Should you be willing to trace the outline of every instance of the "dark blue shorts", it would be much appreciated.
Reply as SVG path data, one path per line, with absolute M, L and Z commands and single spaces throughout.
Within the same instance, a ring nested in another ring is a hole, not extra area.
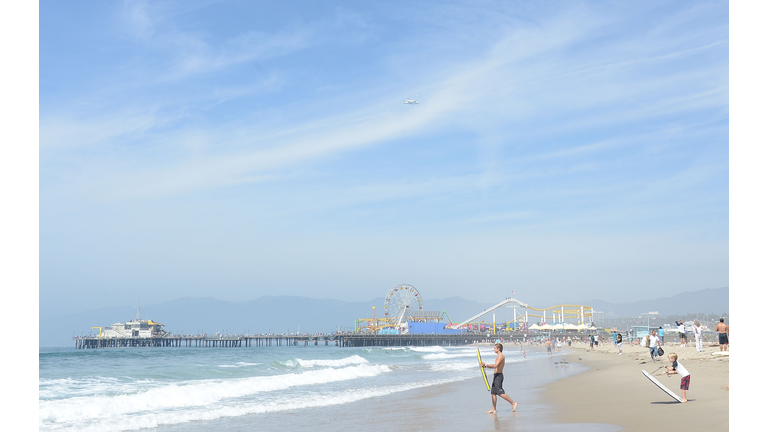
M 501 395 L 506 394 L 502 387 L 503 381 L 503 373 L 494 373 L 492 386 L 491 389 L 491 395 Z

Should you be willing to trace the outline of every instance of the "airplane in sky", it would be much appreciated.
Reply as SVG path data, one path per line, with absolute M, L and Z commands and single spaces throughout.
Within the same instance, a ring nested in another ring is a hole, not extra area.
M 414 99 L 405 99 L 401 102 L 404 104 L 409 104 L 413 105 L 418 104 L 418 101 Z M 418 96 L 417 94 L 416 96 Z

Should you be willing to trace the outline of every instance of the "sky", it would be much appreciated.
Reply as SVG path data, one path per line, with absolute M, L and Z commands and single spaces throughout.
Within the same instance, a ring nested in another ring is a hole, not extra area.
M 106 306 L 152 304 L 189 296 L 244 301 L 274 294 L 362 301 L 384 296 L 391 287 L 406 283 L 417 287 L 428 310 L 430 298 L 454 297 L 497 302 L 512 294 L 535 308 L 591 299 L 622 303 L 729 285 L 729 11 L 727 2 L 416 2 L 87 1 L 72 3 L 45 0 L 39 6 L 39 316 L 63 315 Z

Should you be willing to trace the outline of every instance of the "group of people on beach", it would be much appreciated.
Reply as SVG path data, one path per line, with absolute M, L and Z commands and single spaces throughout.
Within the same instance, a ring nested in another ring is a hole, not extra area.
M 547 350 L 548 357 L 552 355 L 553 346 L 556 346 L 558 352 L 560 352 L 562 348 L 562 343 L 565 341 L 570 348 L 572 342 L 570 337 L 568 337 L 567 340 L 563 338 L 562 342 L 560 338 L 555 339 L 553 338 L 547 338 L 544 344 Z
M 659 327 L 658 333 L 654 330 L 650 335 L 646 336 L 645 345 L 650 349 L 652 360 L 657 356 L 653 353 L 664 344 L 663 328 Z M 729 329 L 728 325 L 724 323 L 724 318 L 720 318 L 715 330 L 718 334 L 718 340 L 720 347 L 720 351 L 727 351 L 729 344 L 728 337 Z M 697 352 L 703 352 L 703 336 L 704 328 L 699 320 L 695 319 L 692 326 L 695 342 Z M 675 320 L 680 341 L 680 347 L 686 347 L 687 339 L 685 325 L 682 320 Z
M 665 366 L 667 376 L 674 374 L 679 374 L 681 378 L 680 388 L 682 392 L 682 403 L 688 402 L 686 393 L 690 385 L 690 373 L 679 363 L 677 353 L 668 353 L 668 359 L 672 364 L 672 366 Z M 724 318 L 720 318 L 715 330 L 718 334 L 718 340 L 721 352 L 728 349 L 729 342 L 728 340 L 729 326 L 724 322 Z M 660 350 L 663 340 L 658 337 L 655 329 L 651 335 L 647 335 L 647 345 L 649 348 L 652 361 L 656 362 L 656 357 L 661 354 Z M 699 320 L 695 319 L 693 325 L 693 330 L 697 352 L 703 352 L 703 328 Z M 678 327 L 678 331 L 680 334 L 680 347 L 685 347 L 687 341 L 684 324 L 681 319 L 675 322 Z M 619 345 L 620 354 L 621 349 Z
M 497 396 L 503 398 L 512 405 L 512 412 L 516 411 L 517 405 L 505 392 L 503 388 L 503 371 L 505 364 L 505 358 L 503 354 L 503 346 L 498 340 L 494 347 L 494 353 L 498 354 L 494 363 L 487 363 L 481 362 L 481 367 L 494 369 L 494 373 L 491 387 L 492 407 L 487 413 L 491 414 L 496 413 Z M 666 371 L 667 376 L 676 374 L 681 376 L 680 388 L 682 392 L 682 403 L 687 402 L 687 392 L 689 388 L 691 375 L 679 361 L 677 353 L 669 353 L 667 357 L 672 366 L 662 366 Z M 645 339 L 645 344 L 649 349 L 652 361 L 656 362 L 657 357 L 664 354 L 660 347 L 664 344 L 663 337 L 663 330 L 661 326 L 658 333 L 654 329 Z M 715 330 L 718 334 L 718 339 L 721 352 L 728 349 L 728 338 L 729 326 L 724 323 L 724 319 L 720 318 Z M 696 343 L 697 352 L 703 352 L 703 327 L 697 318 L 693 324 L 693 331 Z M 675 323 L 680 334 L 680 346 L 684 348 L 687 341 L 684 323 L 678 319 Z M 614 332 L 613 341 L 618 349 L 619 355 L 623 354 L 622 347 L 624 338 L 620 332 Z M 589 335 L 590 351 L 599 343 L 599 335 Z M 552 356 L 553 339 L 547 338 L 544 344 L 547 349 L 548 356 Z M 556 339 L 558 351 L 562 345 L 560 339 Z M 570 336 L 567 340 L 568 346 L 572 345 Z

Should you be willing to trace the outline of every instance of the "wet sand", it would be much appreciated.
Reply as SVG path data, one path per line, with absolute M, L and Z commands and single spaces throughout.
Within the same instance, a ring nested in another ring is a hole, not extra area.
M 648 349 L 637 345 L 623 344 L 623 355 L 619 356 L 617 348 L 611 343 L 604 343 L 591 352 L 589 344 L 574 344 L 563 358 L 572 363 L 579 363 L 588 367 L 587 371 L 545 385 L 543 397 L 556 407 L 555 415 L 560 423 L 606 423 L 622 426 L 626 431 L 669 430 L 675 431 L 692 430 L 725 431 L 729 430 L 729 356 L 713 356 L 712 352 L 719 352 L 719 347 L 705 345 L 704 352 L 697 354 L 694 343 L 689 343 L 684 347 L 669 343 L 664 346 L 665 355 L 655 363 L 651 361 Z M 677 353 L 680 361 L 691 374 L 690 388 L 687 392 L 688 403 L 679 403 L 666 394 L 642 375 L 641 370 L 651 373 L 666 387 L 681 396 L 679 375 L 666 376 L 658 367 L 671 365 L 666 356 L 673 352 Z

